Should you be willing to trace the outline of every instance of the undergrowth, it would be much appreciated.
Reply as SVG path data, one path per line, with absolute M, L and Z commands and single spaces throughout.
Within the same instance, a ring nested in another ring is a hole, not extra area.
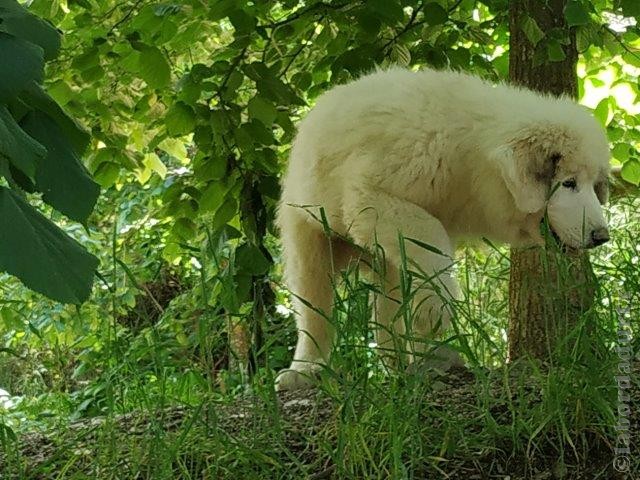
M 205 304 L 209 288 L 221 288 L 204 276 L 173 299 L 156 320 L 139 319 L 137 332 L 119 323 L 118 298 L 110 289 L 101 291 L 108 301 L 90 347 L 48 342 L 50 361 L 65 362 L 58 371 L 72 370 L 65 382 L 56 378 L 22 387 L 22 394 L 0 408 L 0 438 L 3 449 L 2 478 L 194 479 L 199 478 L 323 478 L 442 478 L 532 478 L 545 467 L 557 478 L 611 478 L 612 447 L 616 444 L 618 354 L 615 350 L 620 319 L 638 319 L 640 283 L 637 240 L 640 229 L 632 217 L 636 206 L 632 203 L 611 208 L 612 241 L 592 253 L 592 262 L 599 281 L 595 305 L 580 318 L 570 340 L 560 346 L 548 368 L 527 359 L 506 363 L 508 250 L 490 245 L 462 248 L 456 257 L 458 277 L 463 287 L 463 297 L 454 303 L 453 346 L 463 352 L 469 371 L 460 374 L 458 386 L 420 369 L 411 373 L 385 368 L 375 350 L 374 335 L 370 324 L 372 284 L 356 270 L 345 274 L 336 285 L 336 305 L 331 320 L 337 327 L 337 347 L 331 364 L 320 376 L 316 394 L 327 408 L 308 402 L 303 420 L 282 417 L 279 396 L 273 391 L 274 372 L 286 366 L 292 352 L 293 324 L 281 317 L 289 315 L 285 291 L 279 292 L 280 311 L 261 326 L 266 340 L 259 355 L 263 361 L 251 372 L 234 367 L 234 353 L 228 342 L 229 317 Z M 54 437 L 56 454 L 35 465 L 20 438 L 32 438 L 37 431 Z M 19 376 L 28 368 L 9 355 L 3 362 L 2 382 L 20 392 Z M 122 415 L 135 415 L 130 431 L 121 431 Z M 78 428 L 75 422 L 93 418 L 102 419 L 91 428 Z M 251 308 L 245 305 L 235 321 L 250 319 Z M 469 466 L 475 465 L 480 476 L 470 477 Z M 38 359 L 30 356 L 27 365 L 38 368 Z M 630 469 L 640 471 L 637 454 Z M 588 325 L 596 325 L 596 331 L 585 337 Z M 570 476 L 582 471 L 588 476 Z M 179 411 L 180 422 L 172 421 Z

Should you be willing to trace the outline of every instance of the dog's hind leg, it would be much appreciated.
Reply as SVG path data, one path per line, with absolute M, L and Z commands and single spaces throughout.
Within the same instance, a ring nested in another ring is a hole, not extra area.
M 311 385 L 314 375 L 329 361 L 334 335 L 334 328 L 330 321 L 333 298 L 333 279 L 346 260 L 341 243 L 330 240 L 323 230 L 321 223 L 315 220 L 305 211 L 289 206 L 283 206 L 278 218 L 281 233 L 284 261 L 284 274 L 287 285 L 292 294 L 298 333 L 298 338 L 293 361 L 289 369 L 281 371 L 276 378 L 276 389 L 281 390 L 303 388 Z

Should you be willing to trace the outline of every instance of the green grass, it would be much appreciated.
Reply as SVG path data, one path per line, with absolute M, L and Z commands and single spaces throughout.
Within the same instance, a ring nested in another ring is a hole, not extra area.
M 88 381 L 67 391 L 43 391 L 24 399 L 18 408 L 0 413 L 0 439 L 4 454 L 2 478 L 103 479 L 161 479 L 382 478 L 405 479 L 442 478 L 505 478 L 533 478 L 541 472 L 552 472 L 559 478 L 612 478 L 610 445 L 615 442 L 617 395 L 615 380 L 618 358 L 613 350 L 620 314 L 638 318 L 640 283 L 637 240 L 640 228 L 633 218 L 635 203 L 612 208 L 613 241 L 593 253 L 593 265 L 600 281 L 594 307 L 580 318 L 569 342 L 560 346 L 549 369 L 527 359 L 506 366 L 508 256 L 504 248 L 463 248 L 458 255 L 458 273 L 465 295 L 454 304 L 457 345 L 468 359 L 470 371 L 439 378 L 418 372 L 391 371 L 383 366 L 373 348 L 369 298 L 375 287 L 357 271 L 346 273 L 337 285 L 336 307 L 331 318 L 337 328 L 337 346 L 331 366 L 322 373 L 317 389 L 296 403 L 290 393 L 279 399 L 273 390 L 274 371 L 285 366 L 289 354 L 283 354 L 283 345 L 292 345 L 292 325 L 264 324 L 266 363 L 252 376 L 224 369 L 232 352 L 223 333 L 226 319 L 214 313 L 201 312 L 194 318 L 184 314 L 184 304 L 208 296 L 206 283 L 199 285 L 197 294 L 177 299 L 158 322 L 134 335 L 121 328 L 113 315 L 104 315 L 100 350 L 84 352 L 93 359 L 80 358 L 94 369 L 81 375 Z M 177 324 L 191 328 L 189 347 L 179 339 Z M 101 420 L 78 427 L 72 421 L 95 417 Z M 46 431 L 47 442 L 33 434 L 34 428 Z M 586 326 L 596 324 L 596 335 L 585 335 Z M 26 442 L 21 448 L 16 441 L 16 433 Z M 633 468 L 640 471 L 637 451 Z

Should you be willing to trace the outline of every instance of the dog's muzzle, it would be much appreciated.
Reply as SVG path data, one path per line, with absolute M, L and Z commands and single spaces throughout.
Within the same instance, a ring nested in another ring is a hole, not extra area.
M 583 247 L 587 249 L 591 249 L 602 245 L 610 240 L 609 230 L 605 227 L 601 227 L 591 231 L 588 243 Z M 558 246 L 562 248 L 566 247 L 562 241 L 557 233 L 549 226 L 549 231 Z M 544 224 L 544 220 L 541 223 L 542 226 Z

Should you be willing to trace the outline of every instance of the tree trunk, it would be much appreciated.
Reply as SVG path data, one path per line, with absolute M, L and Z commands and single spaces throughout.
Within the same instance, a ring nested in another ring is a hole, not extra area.
M 548 358 L 557 345 L 575 325 L 577 317 L 592 304 L 594 284 L 588 256 L 584 251 L 560 251 L 551 240 L 546 248 L 512 249 L 509 300 L 510 305 L 509 352 L 510 361 L 526 354 L 543 360 Z M 575 31 L 567 26 L 563 12 L 568 0 L 511 0 L 510 5 L 510 53 L 509 74 L 511 82 L 541 92 L 575 97 L 577 93 L 576 63 L 578 57 L 575 40 Z M 524 22 L 531 22 L 531 18 L 546 35 L 537 45 L 531 44 L 522 27 Z M 565 56 L 564 60 L 550 62 L 547 56 L 550 41 L 555 48 L 561 46 Z M 565 37 L 565 41 L 550 40 Z

